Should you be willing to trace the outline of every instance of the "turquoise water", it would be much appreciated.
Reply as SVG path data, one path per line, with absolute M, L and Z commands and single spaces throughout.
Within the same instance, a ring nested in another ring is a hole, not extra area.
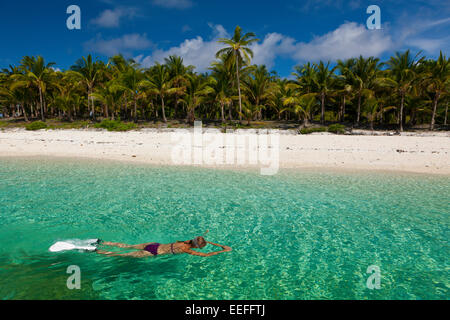
M 17 159 L 0 160 L 0 298 L 5 299 L 449 299 L 450 177 L 380 173 L 341 173 L 310 171 L 283 171 L 274 177 L 260 176 L 257 171 L 228 171 L 205 169 L 159 167 L 74 160 Z M 210 230 L 207 240 L 232 246 L 232 252 L 206 258 L 184 255 L 142 259 L 107 257 L 93 253 L 75 252 L 50 253 L 47 248 L 57 240 L 98 238 L 132 244 L 157 241 L 164 243 L 189 239 L 202 234 L 206 229 Z M 381 290 L 370 290 L 366 287 L 367 267 L 375 264 L 381 268 Z M 81 270 L 81 290 L 69 290 L 66 286 L 67 277 L 66 268 L 77 264 Z

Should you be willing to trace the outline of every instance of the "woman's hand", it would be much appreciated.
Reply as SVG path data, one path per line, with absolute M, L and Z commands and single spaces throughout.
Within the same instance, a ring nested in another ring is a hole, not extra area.
M 223 251 L 225 252 L 229 252 L 232 251 L 232 248 L 227 246 L 225 246 L 218 244 L 207 241 L 205 241 L 209 244 L 220 247 L 224 249 Z

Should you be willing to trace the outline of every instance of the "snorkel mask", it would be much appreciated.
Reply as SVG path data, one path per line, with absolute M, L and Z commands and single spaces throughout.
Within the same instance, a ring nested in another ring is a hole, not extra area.
M 192 243 L 195 248 L 199 248 L 198 241 L 198 237 L 194 239 L 193 238 Z
M 199 248 L 200 248 L 199 243 L 198 243 L 200 238 L 204 237 L 209 231 L 208 229 L 203 235 L 202 237 L 197 237 L 192 240 L 192 243 L 194 247 Z

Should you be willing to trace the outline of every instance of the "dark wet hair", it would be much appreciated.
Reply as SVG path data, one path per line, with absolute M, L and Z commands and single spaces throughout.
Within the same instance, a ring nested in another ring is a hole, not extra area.
M 191 247 L 192 246 L 196 248 L 204 248 L 202 247 L 206 246 L 206 241 L 203 236 L 199 236 L 192 240 L 190 240 Z
M 206 241 L 202 235 L 191 240 L 185 241 L 176 241 L 179 243 L 186 243 L 190 245 L 194 248 L 202 248 L 207 245 Z

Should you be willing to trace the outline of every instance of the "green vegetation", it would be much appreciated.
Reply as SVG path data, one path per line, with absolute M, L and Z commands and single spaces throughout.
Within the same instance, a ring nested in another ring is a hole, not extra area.
M 320 132 L 328 132 L 338 134 L 344 134 L 345 132 L 345 126 L 340 124 L 334 124 L 327 127 L 316 127 L 302 128 L 300 131 L 301 134 L 308 134 Z
M 328 132 L 331 132 L 337 134 L 344 134 L 345 132 L 345 126 L 340 124 L 333 124 L 328 127 Z
M 312 127 L 308 128 L 302 128 L 300 131 L 301 134 L 309 134 L 319 132 L 327 132 L 327 127 Z
M 95 128 L 100 128 L 105 129 L 109 131 L 128 131 L 133 130 L 137 128 L 137 125 L 133 123 L 126 123 L 119 120 L 103 120 L 102 122 L 95 124 Z
M 47 129 L 48 127 L 46 123 L 41 121 L 36 121 L 26 125 L 26 130 L 33 131 L 44 129 Z
M 163 64 L 156 64 L 144 69 L 135 61 L 119 55 L 111 57 L 108 61 L 96 60 L 90 55 L 81 58 L 67 71 L 55 71 L 53 63 L 46 63 L 43 57 L 24 57 L 18 66 L 13 66 L 0 72 L 0 111 L 9 121 L 3 128 L 16 125 L 19 117 L 25 122 L 33 120 L 59 119 L 59 123 L 48 123 L 48 128 L 70 128 L 73 121 L 75 127 L 86 127 L 100 119 L 111 119 L 96 126 L 110 130 L 129 130 L 135 128 L 132 124 L 117 122 L 115 118 L 136 123 L 162 122 L 166 125 L 175 120 L 191 125 L 196 119 L 226 123 L 241 122 L 230 126 L 235 128 L 252 127 L 252 122 L 257 122 L 260 128 L 267 127 L 264 123 L 285 121 L 286 126 L 294 123 L 308 128 L 311 123 L 324 127 L 331 122 L 356 126 L 397 128 L 401 131 L 407 128 L 426 125 L 431 131 L 437 125 L 443 128 L 447 126 L 450 85 L 450 60 L 442 52 L 437 59 L 429 59 L 420 55 L 413 55 L 410 51 L 398 52 L 385 63 L 374 57 L 359 57 L 329 62 L 306 63 L 295 67 L 292 80 L 283 79 L 263 65 L 251 65 L 253 54 L 249 45 L 258 41 L 253 33 L 245 33 L 237 26 L 232 38 L 218 40 L 224 46 L 218 52 L 207 73 L 196 73 L 194 66 L 185 66 L 182 58 L 175 56 L 167 57 Z M 342 127 L 332 126 L 330 132 L 342 133 Z M 323 129 L 304 129 L 305 133 Z

